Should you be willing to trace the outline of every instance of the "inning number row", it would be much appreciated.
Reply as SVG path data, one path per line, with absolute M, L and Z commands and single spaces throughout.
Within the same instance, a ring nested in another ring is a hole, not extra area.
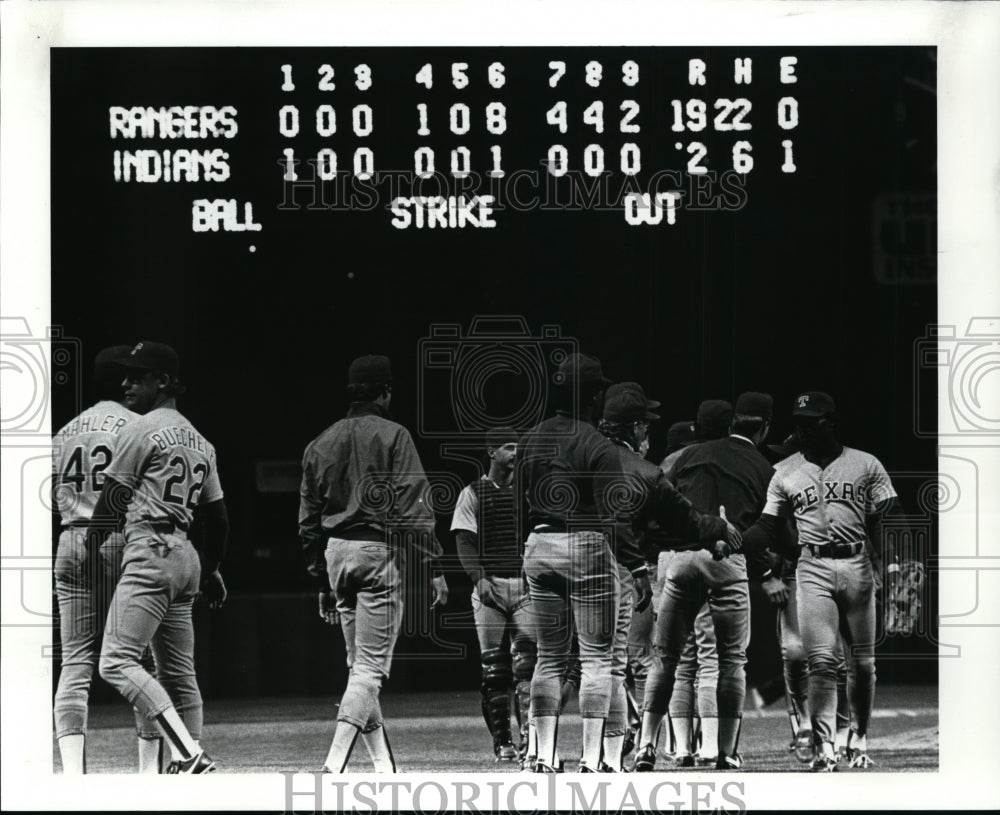
M 469 64 L 465 62 L 455 62 L 450 64 L 450 77 L 452 86 L 460 90 L 470 86 Z M 317 87 L 320 91 L 331 92 L 337 89 L 336 69 L 328 64 L 323 64 L 318 69 Z M 373 85 L 373 73 L 369 64 L 361 63 L 354 67 L 354 85 L 360 91 L 368 91 Z M 589 87 L 600 87 L 604 77 L 604 67 L 602 63 L 593 60 L 586 63 L 584 70 L 584 80 Z M 487 79 L 490 86 L 496 89 L 503 88 L 506 83 L 505 65 L 499 62 L 493 62 L 487 68 Z M 629 59 L 621 65 L 621 80 L 624 85 L 634 87 L 639 83 L 639 64 Z M 555 88 L 567 73 L 567 62 L 558 60 L 548 62 L 549 73 L 548 86 Z M 415 74 L 415 81 L 428 89 L 434 88 L 434 64 L 427 63 Z M 292 64 L 282 64 L 281 69 L 283 81 L 281 87 L 284 92 L 296 91 Z

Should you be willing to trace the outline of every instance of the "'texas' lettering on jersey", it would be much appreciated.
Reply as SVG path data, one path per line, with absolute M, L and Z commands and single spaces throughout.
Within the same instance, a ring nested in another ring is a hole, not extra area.
M 826 503 L 842 502 L 847 503 L 853 503 L 864 508 L 868 506 L 869 502 L 870 487 L 863 484 L 856 484 L 852 482 L 824 481 L 822 485 L 816 484 L 810 485 L 791 496 L 792 503 L 796 511 L 803 510 L 820 502 L 821 498 Z M 822 496 L 820 496 L 820 486 L 822 486 Z
M 208 453 L 208 447 L 204 438 L 191 427 L 176 426 L 172 427 L 163 427 L 149 434 L 149 438 L 158 446 L 159 450 L 163 451 L 173 447 L 184 447 L 203 453 Z

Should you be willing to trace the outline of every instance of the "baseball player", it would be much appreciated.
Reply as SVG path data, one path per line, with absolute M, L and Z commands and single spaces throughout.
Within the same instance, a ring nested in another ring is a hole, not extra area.
M 640 544 L 645 557 L 653 596 L 650 604 L 643 612 L 634 611 L 628 637 L 628 659 L 626 683 L 629 719 L 629 727 L 622 751 L 623 755 L 628 755 L 633 749 L 638 738 L 641 725 L 641 707 L 647 678 L 653 662 L 652 634 L 655 609 L 663 583 L 659 578 L 658 562 L 660 554 L 659 537 L 656 529 L 643 530 Z M 696 429 L 694 420 L 673 423 L 667 433 L 667 456 L 696 441 Z
M 334 423 L 308 445 L 303 455 L 299 518 L 300 539 L 308 559 L 308 571 L 320 581 L 319 614 L 329 624 L 340 622 L 345 640 L 349 678 L 339 708 L 335 733 L 324 765 L 325 772 L 344 773 L 359 734 L 362 738 L 377 772 L 396 772 L 397 768 L 386 734 L 379 699 L 382 683 L 389 675 L 393 651 L 402 621 L 406 560 L 414 555 L 434 562 L 442 552 L 434 531 L 434 515 L 426 500 L 429 484 L 408 430 L 386 417 L 392 394 L 391 366 L 388 357 L 367 355 L 354 360 L 348 369 L 348 416 Z M 434 606 L 445 604 L 449 590 L 442 573 L 435 572 L 432 580 Z
M 493 752 L 498 760 L 512 760 L 518 757 L 510 732 L 510 693 L 513 686 L 521 730 L 519 744 L 523 756 L 534 754 L 529 745 L 530 685 L 536 659 L 536 644 L 527 588 L 522 579 L 522 560 L 517 513 L 521 503 L 515 499 L 513 476 L 519 436 L 513 429 L 501 427 L 491 430 L 486 437 L 489 472 L 465 487 L 458 497 L 451 526 L 456 535 L 457 553 L 473 585 L 472 604 L 480 650 L 482 673 L 481 689 L 483 714 L 493 741 Z M 509 648 L 502 647 L 509 639 Z
M 882 464 L 873 455 L 842 445 L 837 436 L 837 417 L 833 399 L 827 393 L 812 391 L 797 396 L 792 412 L 801 449 L 776 465 L 763 515 L 739 547 L 718 543 L 715 554 L 759 550 L 775 541 L 784 512 L 794 513 L 800 550 L 796 572 L 796 597 L 800 635 L 809 663 L 808 702 L 817 753 L 810 768 L 820 773 L 837 770 L 834 744 L 836 720 L 837 645 L 838 631 L 843 634 L 851 668 L 849 672 L 849 694 L 853 719 L 848 750 L 850 766 L 864 768 L 873 765 L 867 753 L 867 733 L 872 711 L 875 683 L 875 585 L 872 562 L 866 549 L 867 541 L 877 548 L 881 545 L 881 517 L 896 499 L 896 493 Z
M 603 743 L 603 766 L 615 772 L 621 772 L 628 721 L 628 701 L 626 685 L 626 671 L 628 663 L 629 640 L 633 616 L 633 577 L 628 568 L 619 563 L 618 612 L 614 635 L 612 654 L 612 682 L 611 697 Z M 649 422 L 660 418 L 653 410 L 661 405 L 658 401 L 648 399 L 639 383 L 623 382 L 611 386 L 607 389 L 602 420 L 599 425 L 600 432 L 615 444 L 641 457 L 644 442 L 648 442 Z
M 203 722 L 202 701 L 195 674 L 192 605 L 200 589 L 214 609 L 226 600 L 226 588 L 219 568 L 224 552 L 229 525 L 213 447 L 176 408 L 176 399 L 184 390 L 179 379 L 179 359 L 172 347 L 156 342 L 140 342 L 119 361 L 125 371 L 125 406 L 139 415 L 123 426 L 88 533 L 88 557 L 93 558 L 111 523 L 116 526 L 124 516 L 125 547 L 122 576 L 115 590 L 105 628 L 100 661 L 100 675 L 163 731 L 174 757 L 166 772 L 173 774 L 197 774 L 214 771 L 216 765 L 199 744 Z M 196 517 L 204 530 L 204 547 L 200 555 L 187 536 Z M 156 679 L 140 665 L 141 654 L 151 644 L 157 663 Z
M 651 771 L 655 765 L 655 741 L 672 696 L 674 675 L 683 648 L 693 629 L 695 617 L 707 597 L 716 635 L 719 667 L 718 689 L 718 738 L 717 769 L 739 769 L 743 764 L 737 749 L 745 692 L 746 648 L 749 636 L 749 594 L 746 561 L 728 561 L 722 569 L 708 552 L 683 551 L 674 553 L 667 568 L 654 633 L 658 659 L 647 682 L 640 746 L 633 766 L 634 771 Z M 771 396 L 747 391 L 738 398 L 729 437 L 687 447 L 672 465 L 672 477 L 679 491 L 690 499 L 696 508 L 708 513 L 715 507 L 739 529 L 749 527 L 762 510 L 772 469 L 756 447 L 767 434 L 772 406 Z
M 54 564 L 54 581 L 59 604 L 61 651 L 61 669 L 53 706 L 55 728 L 64 774 L 81 774 L 86 772 L 86 732 L 89 692 L 100 654 L 99 634 L 101 627 L 90 586 L 93 579 L 104 579 L 112 587 L 120 577 L 124 541 L 118 532 L 111 534 L 100 549 L 100 557 L 89 566 L 101 573 L 90 577 L 82 572 L 86 549 L 85 529 L 94 511 L 121 430 L 135 415 L 122 405 L 121 369 L 114 362 L 132 348 L 125 345 L 106 348 L 97 353 L 94 364 L 94 379 L 99 395 L 98 402 L 67 424 L 53 437 L 53 490 L 61 526 Z M 162 744 L 159 730 L 136 710 L 139 772 L 159 773 Z
M 786 698 L 792 738 L 789 748 L 801 763 L 811 763 L 816 756 L 807 694 L 808 662 L 800 634 L 796 597 L 796 561 L 775 554 L 774 576 L 762 585 L 772 603 L 779 607 L 776 629 L 782 656 Z M 838 636 L 836 652 L 837 666 L 837 703 L 835 747 L 837 761 L 848 760 L 847 750 L 850 728 L 850 708 L 847 689 L 848 673 L 842 637 Z M 768 445 L 774 464 L 799 451 L 798 440 L 793 432 L 779 445 Z M 794 520 L 788 519 L 792 534 L 795 538 Z M 877 583 L 879 568 L 873 563 Z M 775 585 L 779 577 L 783 590 Z
M 717 694 L 719 667 L 715 632 L 707 600 L 695 616 L 693 629 L 682 651 L 675 673 L 668 714 L 670 751 L 678 766 L 689 767 L 696 763 L 714 765 L 717 760 L 718 726 Z M 733 405 L 727 400 L 707 399 L 698 404 L 692 444 L 724 438 L 728 435 L 733 415 Z M 658 573 L 662 576 L 669 570 L 669 563 L 675 552 L 668 542 L 659 553 Z M 670 478 L 673 474 L 673 467 L 683 448 L 670 451 L 659 466 Z
M 693 538 L 710 541 L 739 534 L 720 519 L 701 516 L 667 483 L 657 467 L 612 444 L 597 431 L 594 422 L 600 414 L 606 384 L 599 361 L 582 354 L 571 354 L 559 366 L 556 398 L 561 406 L 554 417 L 545 420 L 523 437 L 518 455 L 526 487 L 528 537 L 523 561 L 537 626 L 538 658 L 532 683 L 532 702 L 538 742 L 537 772 L 555 772 L 561 682 L 570 658 L 571 630 L 576 629 L 582 670 L 579 707 L 583 721 L 583 749 L 580 772 L 599 772 L 604 727 L 610 704 L 612 647 L 618 600 L 618 561 L 632 572 L 639 609 L 646 607 L 651 594 L 643 556 L 636 545 L 632 529 L 636 514 L 646 510 L 671 531 L 683 528 Z

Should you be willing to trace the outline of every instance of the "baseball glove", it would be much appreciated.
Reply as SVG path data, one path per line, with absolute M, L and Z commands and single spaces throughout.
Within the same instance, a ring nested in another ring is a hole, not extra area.
M 903 563 L 891 565 L 888 570 L 889 575 L 885 614 L 885 632 L 891 635 L 911 635 L 917 626 L 923 603 L 923 589 L 925 581 L 925 566 L 915 561 L 904 561 Z

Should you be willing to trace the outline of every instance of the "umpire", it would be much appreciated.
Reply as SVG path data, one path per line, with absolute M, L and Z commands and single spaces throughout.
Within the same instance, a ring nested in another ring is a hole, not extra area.
M 396 772 L 396 766 L 385 732 L 379 701 L 380 687 L 389 674 L 393 651 L 402 619 L 407 550 L 433 561 L 443 552 L 434 534 L 434 516 L 425 499 L 429 485 L 411 436 L 406 429 L 386 417 L 393 389 L 390 362 L 385 356 L 364 356 L 352 361 L 348 374 L 349 413 L 309 444 L 304 453 L 299 516 L 300 537 L 308 559 L 308 571 L 322 581 L 318 612 L 330 625 L 341 621 L 350 676 L 339 707 L 337 728 L 323 769 L 343 773 L 360 733 L 377 772 Z M 449 592 L 443 575 L 436 572 L 433 578 L 433 605 L 445 604 Z

